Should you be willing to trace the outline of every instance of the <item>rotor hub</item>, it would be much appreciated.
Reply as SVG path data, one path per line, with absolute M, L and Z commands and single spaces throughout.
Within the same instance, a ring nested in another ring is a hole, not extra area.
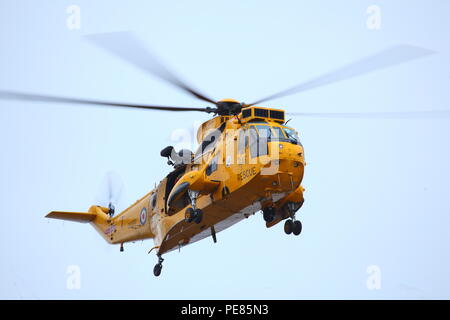
M 217 109 L 217 114 L 220 115 L 236 115 L 240 113 L 244 104 L 239 102 L 239 101 L 232 99 L 225 99 L 221 100 L 216 103 Z

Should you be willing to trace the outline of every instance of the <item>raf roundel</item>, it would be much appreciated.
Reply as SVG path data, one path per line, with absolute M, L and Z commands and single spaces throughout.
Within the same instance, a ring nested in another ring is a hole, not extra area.
M 143 208 L 142 209 L 140 215 L 140 221 L 141 225 L 144 225 L 146 223 L 147 217 L 147 211 L 145 207 Z

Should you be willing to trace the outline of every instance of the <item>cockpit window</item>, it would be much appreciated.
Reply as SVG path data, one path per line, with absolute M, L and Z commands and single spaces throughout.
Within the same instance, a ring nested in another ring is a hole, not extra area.
M 211 162 L 207 167 L 205 172 L 208 177 L 210 175 L 217 170 L 218 166 L 218 161 L 219 157 L 218 155 L 214 157 Z
M 283 130 L 290 141 L 291 142 L 295 144 L 301 145 L 300 139 L 299 138 L 295 130 L 292 129 L 287 127 L 283 127 Z
M 247 130 L 243 129 L 241 129 L 239 133 L 238 148 L 238 153 L 242 154 L 245 152 L 245 148 L 248 146 L 249 140 Z
M 267 142 L 269 141 L 271 134 L 270 127 L 265 125 L 259 125 L 255 126 L 251 126 L 249 131 L 250 133 L 250 154 L 252 158 L 257 157 L 268 154 L 268 149 Z M 258 132 L 254 129 L 257 128 Z
M 272 127 L 272 131 L 273 133 L 272 135 L 273 139 L 277 140 L 281 140 L 285 139 L 285 137 L 281 128 L 277 127 Z
M 266 139 L 267 141 L 271 139 L 272 135 L 270 128 L 270 126 L 264 125 L 256 125 L 256 127 L 258 131 L 259 137 L 263 139 Z
M 257 157 L 258 155 L 258 137 L 257 132 L 254 126 L 251 126 L 249 130 L 248 129 L 250 140 L 249 144 L 250 148 L 250 154 L 252 158 Z
M 239 153 L 243 153 L 249 143 L 250 149 L 250 154 L 252 158 L 268 154 L 268 142 L 275 141 L 290 141 L 291 143 L 300 144 L 299 140 L 294 130 L 289 128 L 284 128 L 262 124 L 256 124 L 250 126 L 246 131 L 242 130 L 239 135 L 238 150 Z
M 273 127 L 266 125 L 256 125 L 259 135 L 260 138 L 265 139 L 269 142 L 274 140 L 276 141 L 285 140 L 286 138 L 281 128 L 279 127 Z

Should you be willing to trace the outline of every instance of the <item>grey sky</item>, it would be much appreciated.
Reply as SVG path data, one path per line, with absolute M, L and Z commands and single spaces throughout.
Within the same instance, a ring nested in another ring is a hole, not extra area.
M 125 253 L 105 243 L 90 226 L 43 219 L 50 210 L 84 211 L 92 204 L 106 171 L 118 172 L 125 183 L 124 206 L 148 192 L 170 169 L 158 152 L 182 132 L 192 132 L 196 123 L 207 120 L 209 116 L 193 112 L 184 114 L 0 101 L 0 213 L 2 220 L 0 228 L 0 298 L 110 299 L 203 298 L 235 299 L 358 298 L 450 298 L 450 202 L 450 119 L 327 119 L 295 117 L 289 124 L 299 130 L 307 161 L 304 183 L 306 202 L 299 215 L 304 224 L 301 237 L 285 236 L 281 225 L 267 230 L 259 213 L 218 235 L 217 245 L 210 238 L 166 255 L 161 278 L 153 278 L 152 269 L 157 257 L 146 253 L 154 245 L 151 240 L 125 245 Z M 203 107 L 208 105 L 197 101 L 82 40 L 84 34 L 127 30 L 135 32 L 149 47 L 184 78 L 214 98 L 234 98 L 248 103 L 399 43 L 437 51 L 434 55 L 360 77 L 270 102 L 268 106 L 283 108 L 288 112 L 397 112 L 450 109 L 449 76 L 450 66 L 449 1 L 172 1 L 42 1 L 6 0 L 0 3 L 0 89 L 128 102 Z M 67 7 L 74 4 L 81 8 L 81 30 L 69 30 L 66 25 Z M 368 290 L 366 267 L 376 265 L 381 269 L 381 290 Z M 81 267 L 80 290 L 68 290 L 66 269 L 72 265 Z M 381 8 L 381 30 L 369 30 L 366 24 L 370 4 Z

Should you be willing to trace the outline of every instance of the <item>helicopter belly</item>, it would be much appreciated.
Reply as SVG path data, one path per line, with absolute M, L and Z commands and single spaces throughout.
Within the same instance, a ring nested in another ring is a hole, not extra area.
M 173 236 L 166 237 L 160 247 L 160 252 L 162 253 L 169 252 L 183 246 L 199 241 L 212 235 L 211 227 L 205 228 L 201 231 L 194 234 L 187 239 L 186 235 L 196 231 L 194 230 L 189 230 L 192 225 L 190 226 L 183 221 L 178 224 L 185 226 L 178 229 L 178 232 L 168 232 Z M 247 218 L 263 208 L 261 202 L 257 201 L 249 205 L 236 213 L 232 213 L 225 218 L 226 219 L 219 220 L 220 218 L 216 216 L 209 216 L 210 220 L 212 218 L 218 222 L 213 224 L 215 233 L 222 231 Z
M 217 223 L 214 227 L 216 233 L 220 232 L 247 218 L 252 215 L 258 211 L 262 208 L 261 202 L 255 202 L 240 211 Z M 211 236 L 211 228 L 202 232 L 193 237 L 190 242 L 191 243 L 198 241 L 206 237 Z
M 215 197 L 224 186 L 219 187 L 214 197 L 207 195 L 198 198 L 198 207 L 202 209 L 203 213 L 203 220 L 201 224 L 191 223 L 186 222 L 184 218 L 184 209 L 179 210 L 176 214 L 164 218 L 166 226 L 161 234 L 162 236 L 156 244 L 159 248 L 159 253 L 162 254 L 192 243 L 196 242 L 228 228 L 268 206 L 283 204 L 284 200 L 292 194 L 300 184 L 303 171 L 303 166 L 295 167 L 291 166 L 289 161 L 283 161 L 277 173 L 272 175 L 262 175 L 258 173 L 255 175 L 239 188 L 235 189 L 230 187 L 230 193 L 217 198 Z M 292 175 L 293 170 L 295 174 Z

